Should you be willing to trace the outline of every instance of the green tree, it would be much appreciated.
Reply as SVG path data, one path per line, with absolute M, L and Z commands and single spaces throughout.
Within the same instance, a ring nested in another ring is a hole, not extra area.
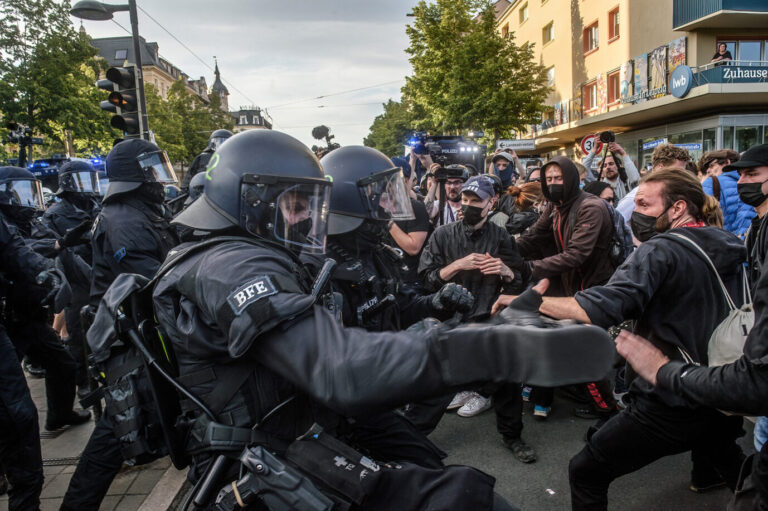
M 390 157 L 403 154 L 403 147 L 407 136 L 413 130 L 415 120 L 412 112 L 402 103 L 389 99 L 387 103 L 383 104 L 384 112 L 375 118 L 369 130 L 369 134 L 364 140 L 364 145 L 375 148 Z
M 97 50 L 90 45 L 87 35 L 75 29 L 69 18 L 69 1 L 59 2 L 53 0 L 26 0 L 22 2 L 0 2 L 0 111 L 6 121 L 10 120 L 30 126 L 36 135 L 42 135 L 51 147 L 64 147 L 67 131 L 72 133 L 76 148 L 88 152 L 109 147 L 116 133 L 109 127 L 109 116 L 99 108 L 99 102 L 107 96 L 93 85 L 103 64 L 95 57 Z
M 529 124 L 538 122 L 548 93 L 544 68 L 533 61 L 533 47 L 527 43 L 519 47 L 514 41 L 513 33 L 503 38 L 496 30 L 493 6 L 489 0 L 437 0 L 433 3 L 422 0 L 412 9 L 416 20 L 406 28 L 411 43 L 407 51 L 415 73 L 407 78 L 403 91 L 404 100 L 411 104 L 416 126 L 432 126 L 441 131 L 446 132 L 481 128 L 496 138 L 509 135 L 512 130 L 525 132 Z

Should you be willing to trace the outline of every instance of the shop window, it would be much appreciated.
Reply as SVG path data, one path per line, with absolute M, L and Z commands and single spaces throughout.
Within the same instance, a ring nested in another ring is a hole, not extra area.
M 763 137 L 762 134 L 762 126 L 740 126 L 735 128 L 735 144 L 732 148 L 740 153 L 762 142 Z
M 553 22 L 551 22 L 545 26 L 542 31 L 542 36 L 543 44 L 546 44 L 553 40 L 554 38 Z
M 690 154 L 692 161 L 696 162 L 703 153 L 702 132 L 701 130 L 687 132 L 668 135 L 668 143 L 680 146 L 686 149 Z
M 593 81 L 584 85 L 583 92 L 584 111 L 588 112 L 597 108 L 597 81 Z
M 619 9 L 618 7 L 608 13 L 608 19 L 609 43 L 615 39 L 619 38 L 620 32 L 620 26 Z
M 598 49 L 598 23 L 596 22 L 584 29 L 583 33 L 584 49 L 584 53 L 587 54 L 594 51 Z
M 751 62 L 746 65 L 760 65 L 762 45 L 762 41 L 738 41 L 738 56 L 734 57 L 738 60 L 743 62 L 746 61 Z
M 620 84 L 620 73 L 618 69 L 616 71 L 609 73 L 607 77 L 608 101 L 609 105 L 614 105 L 619 103 L 621 97 Z
M 723 144 L 722 149 L 733 149 L 734 147 L 733 142 L 734 144 L 734 132 L 733 134 L 734 129 L 731 125 L 723 127 Z
M 547 82 L 547 86 L 550 87 L 554 87 L 555 83 L 555 74 L 554 65 L 546 70 Z
M 509 32 L 509 25 L 507 22 L 502 28 L 502 37 L 505 38 L 508 36 Z
M 526 3 L 522 5 L 522 6 L 519 10 L 519 23 L 521 24 L 525 22 L 528 18 L 528 3 Z
M 717 128 L 711 128 L 709 129 L 703 129 L 703 145 L 702 149 L 704 152 L 711 151 L 716 149 L 716 136 Z

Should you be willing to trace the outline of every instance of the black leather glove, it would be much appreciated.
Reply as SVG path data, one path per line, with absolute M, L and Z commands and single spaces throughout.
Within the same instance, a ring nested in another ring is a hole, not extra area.
M 86 236 L 84 239 L 83 235 L 91 229 L 92 224 L 92 220 L 88 219 L 78 225 L 68 230 L 61 239 L 58 240 L 59 246 L 63 248 L 75 246 L 88 243 L 90 240 Z
M 41 305 L 48 305 L 52 303 L 62 284 L 63 280 L 63 276 L 56 269 L 48 269 L 50 270 L 45 270 L 39 273 L 36 278 L 36 284 L 50 291 L 41 302 Z
M 447 283 L 442 288 L 432 295 L 431 303 L 435 311 L 442 312 L 446 311 L 450 312 L 454 311 L 464 313 L 470 311 L 474 304 L 474 297 L 467 289 L 455 283 Z

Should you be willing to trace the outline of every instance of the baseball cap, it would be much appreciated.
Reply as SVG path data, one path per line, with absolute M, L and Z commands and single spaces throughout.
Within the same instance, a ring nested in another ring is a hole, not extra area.
M 495 195 L 493 187 L 493 182 L 487 176 L 481 175 L 474 176 L 465 182 L 461 189 L 461 193 L 470 192 L 476 194 L 481 200 L 485 200 Z
M 744 152 L 738 161 L 724 167 L 723 171 L 739 170 L 762 166 L 768 166 L 768 144 L 762 144 L 753 147 Z
M 509 153 L 505 152 L 501 152 L 495 155 L 494 155 L 491 161 L 494 162 L 498 159 L 504 159 L 512 164 L 513 162 L 514 164 L 514 158 Z

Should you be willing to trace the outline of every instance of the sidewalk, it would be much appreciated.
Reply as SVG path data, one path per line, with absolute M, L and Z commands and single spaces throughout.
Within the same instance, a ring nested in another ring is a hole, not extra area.
M 44 430 L 46 407 L 44 379 L 28 378 L 27 380 L 33 400 L 38 410 L 41 434 L 41 444 L 45 479 L 41 497 L 41 511 L 57 511 L 65 494 L 79 457 L 89 438 L 94 426 L 93 420 L 80 426 L 70 427 L 51 433 Z M 100 508 L 103 511 L 138 511 L 146 501 L 144 508 L 160 511 L 163 506 L 159 502 L 170 502 L 176 494 L 183 482 L 186 471 L 181 472 L 172 467 L 170 460 L 167 456 L 150 464 L 139 467 L 123 467 L 111 486 Z M 0 497 L 0 511 L 7 511 L 7 494 Z

